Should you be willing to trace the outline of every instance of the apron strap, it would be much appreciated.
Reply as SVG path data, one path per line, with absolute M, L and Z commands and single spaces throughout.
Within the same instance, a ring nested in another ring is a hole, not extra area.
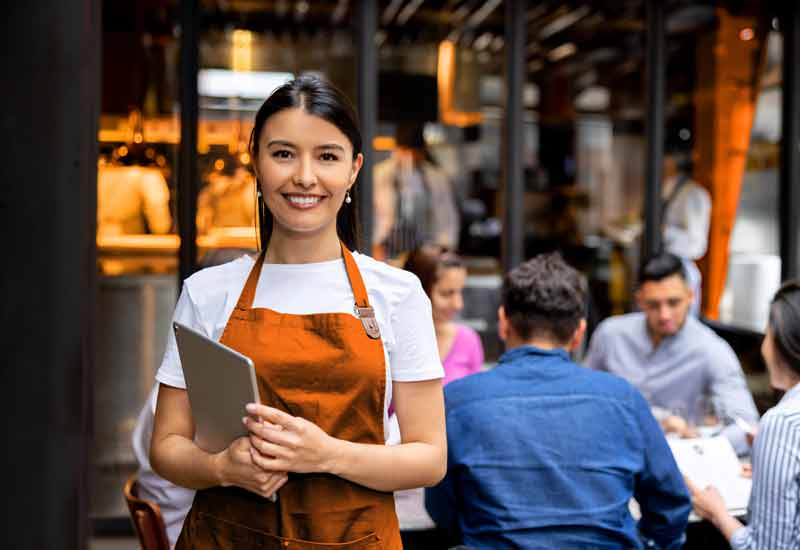
M 365 331 L 368 336 L 373 339 L 380 339 L 380 330 L 375 315 L 374 310 L 369 304 L 367 291 L 356 263 L 351 253 L 343 243 L 341 243 L 342 253 L 348 277 L 355 299 L 355 312 L 361 321 Z
M 240 310 L 246 310 L 251 309 L 254 299 L 255 293 L 265 257 L 266 250 L 263 250 L 259 255 L 249 274 L 248 278 L 237 302 L 236 308 Z

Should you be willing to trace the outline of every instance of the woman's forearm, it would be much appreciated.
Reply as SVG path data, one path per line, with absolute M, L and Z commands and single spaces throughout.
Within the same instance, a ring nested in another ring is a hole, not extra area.
M 736 531 L 743 527 L 742 523 L 725 511 L 719 511 L 711 520 L 712 522 L 728 541 L 730 541 Z
M 176 434 L 166 436 L 160 441 L 152 441 L 150 459 L 152 469 L 162 477 L 175 484 L 184 487 L 197 490 L 208 488 L 222 484 L 218 463 L 218 455 L 211 454 L 204 451 L 187 438 Z
M 329 463 L 324 467 L 327 472 L 379 491 L 394 491 L 436 485 L 446 474 L 446 449 L 433 444 L 418 442 L 411 442 L 398 445 L 368 445 L 339 440 Z

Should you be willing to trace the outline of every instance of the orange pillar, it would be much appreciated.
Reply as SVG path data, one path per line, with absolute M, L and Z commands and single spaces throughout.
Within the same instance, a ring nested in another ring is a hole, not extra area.
M 694 179 L 709 190 L 712 200 L 712 210 L 707 254 L 699 263 L 703 276 L 703 314 L 712 319 L 718 318 L 718 307 L 726 282 L 730 236 L 734 226 L 754 115 L 757 85 L 764 32 L 759 32 L 756 18 L 732 16 L 720 8 L 717 12 L 719 24 L 715 32 L 699 37 L 697 48 L 697 84 L 695 100 L 695 160 Z

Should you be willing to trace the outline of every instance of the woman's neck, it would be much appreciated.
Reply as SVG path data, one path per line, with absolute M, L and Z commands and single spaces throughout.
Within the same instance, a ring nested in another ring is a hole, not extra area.
M 441 322 L 434 322 L 434 326 L 435 332 L 437 336 L 443 336 L 448 335 L 452 333 L 455 327 L 454 321 L 443 321 Z
M 279 230 L 273 231 L 266 249 L 266 263 L 289 264 L 317 263 L 341 258 L 341 246 L 338 236 L 334 231 L 323 236 L 316 234 L 306 236 L 302 235 L 288 235 Z

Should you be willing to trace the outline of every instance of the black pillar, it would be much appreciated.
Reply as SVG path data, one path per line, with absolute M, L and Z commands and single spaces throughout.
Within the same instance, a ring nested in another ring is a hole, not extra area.
M 663 0 L 646 0 L 646 64 L 645 68 L 646 80 L 646 173 L 646 183 L 644 213 L 644 231 L 643 252 L 645 258 L 659 251 L 661 244 L 661 195 L 663 172 L 665 93 L 665 9 Z
M 96 186 L 101 44 L 100 0 L 41 0 L 34 2 L 10 2 L 3 10 L 2 39 L 3 108 L 0 112 L 0 149 L 3 153 L 0 176 L 0 233 L 3 237 L 0 295 L 2 322 L 2 401 L 3 435 L 4 548 L 34 548 L 85 549 L 88 537 L 88 451 L 90 444 L 92 330 L 96 285 Z
M 179 289 L 184 280 L 195 271 L 197 266 L 196 223 L 197 198 L 199 190 L 197 156 L 198 122 L 198 90 L 197 86 L 198 62 L 199 0 L 181 0 L 180 29 L 180 73 L 179 77 L 181 120 L 178 166 L 177 197 L 178 227 L 180 239 L 179 262 Z
M 509 270 L 521 263 L 524 255 L 524 213 L 523 209 L 524 189 L 524 180 L 522 151 L 523 147 L 523 105 L 522 101 L 525 72 L 526 13 L 524 2 L 513 0 L 505 0 L 505 22 L 507 39 L 506 54 L 506 81 L 505 138 L 504 158 L 505 164 L 505 213 L 502 257 L 504 269 Z
M 377 9 L 375 0 L 359 0 L 356 9 L 356 35 L 358 98 L 358 109 L 363 141 L 364 162 L 357 183 L 359 187 L 355 205 L 359 210 L 361 225 L 361 235 L 362 253 L 372 254 L 372 236 L 374 223 L 373 192 L 373 168 L 374 164 L 373 141 L 377 128 L 377 84 L 378 78 L 377 55 L 374 37 L 377 29 Z
M 800 39 L 800 3 L 787 1 L 781 26 L 784 40 L 783 65 L 782 124 L 781 159 L 779 203 L 780 251 L 782 263 L 782 280 L 800 277 L 800 225 L 798 221 L 800 214 L 800 96 Z

